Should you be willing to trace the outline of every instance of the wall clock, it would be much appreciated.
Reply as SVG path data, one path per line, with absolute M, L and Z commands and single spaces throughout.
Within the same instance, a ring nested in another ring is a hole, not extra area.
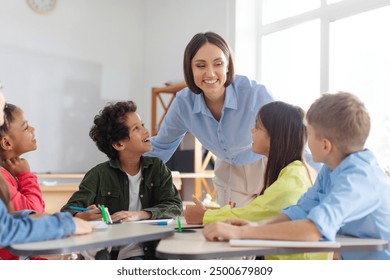
M 26 0 L 27 3 L 30 8 L 35 12 L 41 14 L 45 14 L 53 10 L 55 7 L 57 3 L 57 0 Z

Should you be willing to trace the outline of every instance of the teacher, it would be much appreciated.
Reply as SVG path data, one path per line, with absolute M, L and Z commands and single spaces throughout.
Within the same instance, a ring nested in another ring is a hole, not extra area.
M 260 107 L 275 100 L 264 86 L 244 76 L 235 75 L 233 56 L 229 46 L 221 36 L 213 32 L 197 33 L 186 46 L 183 64 L 185 80 L 188 87 L 177 93 L 176 97 L 170 107 L 157 135 L 151 138 L 153 150 L 146 155 L 159 157 L 166 162 L 173 154 L 188 131 L 199 140 L 205 148 L 217 156 L 214 169 L 215 175 L 213 182 L 217 192 L 217 201 L 221 206 L 225 205 L 230 201 L 241 207 L 247 204 L 260 194 L 263 188 L 263 178 L 265 171 L 265 157 L 252 152 L 251 128 L 255 125 L 256 114 Z

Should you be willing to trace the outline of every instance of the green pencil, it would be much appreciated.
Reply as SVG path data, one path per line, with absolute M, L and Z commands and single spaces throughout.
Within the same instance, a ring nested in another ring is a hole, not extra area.
M 182 232 L 182 228 L 180 218 L 180 216 L 178 216 L 178 222 L 177 220 L 178 226 L 178 231 L 181 233 Z

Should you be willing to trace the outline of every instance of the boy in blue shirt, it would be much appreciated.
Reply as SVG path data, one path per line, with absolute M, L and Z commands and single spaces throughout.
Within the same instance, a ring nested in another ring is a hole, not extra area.
M 302 241 L 335 240 L 337 234 L 349 235 L 364 238 L 378 238 L 390 241 L 390 180 L 378 163 L 371 151 L 363 148 L 370 130 L 370 118 L 363 103 L 350 93 L 344 93 L 326 94 L 314 102 L 307 113 L 308 131 L 308 143 L 315 161 L 324 163 L 315 183 L 300 199 L 295 206 L 291 206 L 283 210 L 282 213 L 270 219 L 254 223 L 236 219 L 230 220 L 226 223 L 216 223 L 204 228 L 204 235 L 209 240 L 250 238 L 259 239 L 295 240 Z M 390 259 L 390 249 L 382 251 L 356 252 L 341 252 L 341 259 Z

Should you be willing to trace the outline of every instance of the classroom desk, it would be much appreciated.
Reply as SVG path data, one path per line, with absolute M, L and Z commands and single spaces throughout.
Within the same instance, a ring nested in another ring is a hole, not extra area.
M 44 241 L 19 244 L 15 244 L 7 248 L 12 254 L 27 256 L 40 255 L 59 254 L 90 250 L 98 249 L 129 244 L 135 242 L 143 242 L 161 239 L 167 237 L 172 236 L 174 232 L 173 228 L 166 227 L 147 224 L 141 224 L 126 222 L 121 224 L 109 225 L 108 229 L 98 230 L 94 230 L 91 234 L 78 236 L 72 236 L 68 238 Z
M 200 229 L 196 229 L 191 232 L 175 233 L 174 236 L 161 240 L 156 250 L 156 256 L 162 259 L 179 259 L 192 260 L 207 259 L 224 258 L 259 255 L 258 256 L 284 254 L 290 254 L 307 252 L 348 251 L 378 251 L 387 249 L 388 243 L 386 240 L 374 239 L 365 239 L 342 236 L 337 237 L 336 241 L 341 244 L 341 248 L 323 248 L 319 249 L 313 248 L 276 248 L 254 247 L 231 247 L 228 242 L 216 242 L 206 241 Z

